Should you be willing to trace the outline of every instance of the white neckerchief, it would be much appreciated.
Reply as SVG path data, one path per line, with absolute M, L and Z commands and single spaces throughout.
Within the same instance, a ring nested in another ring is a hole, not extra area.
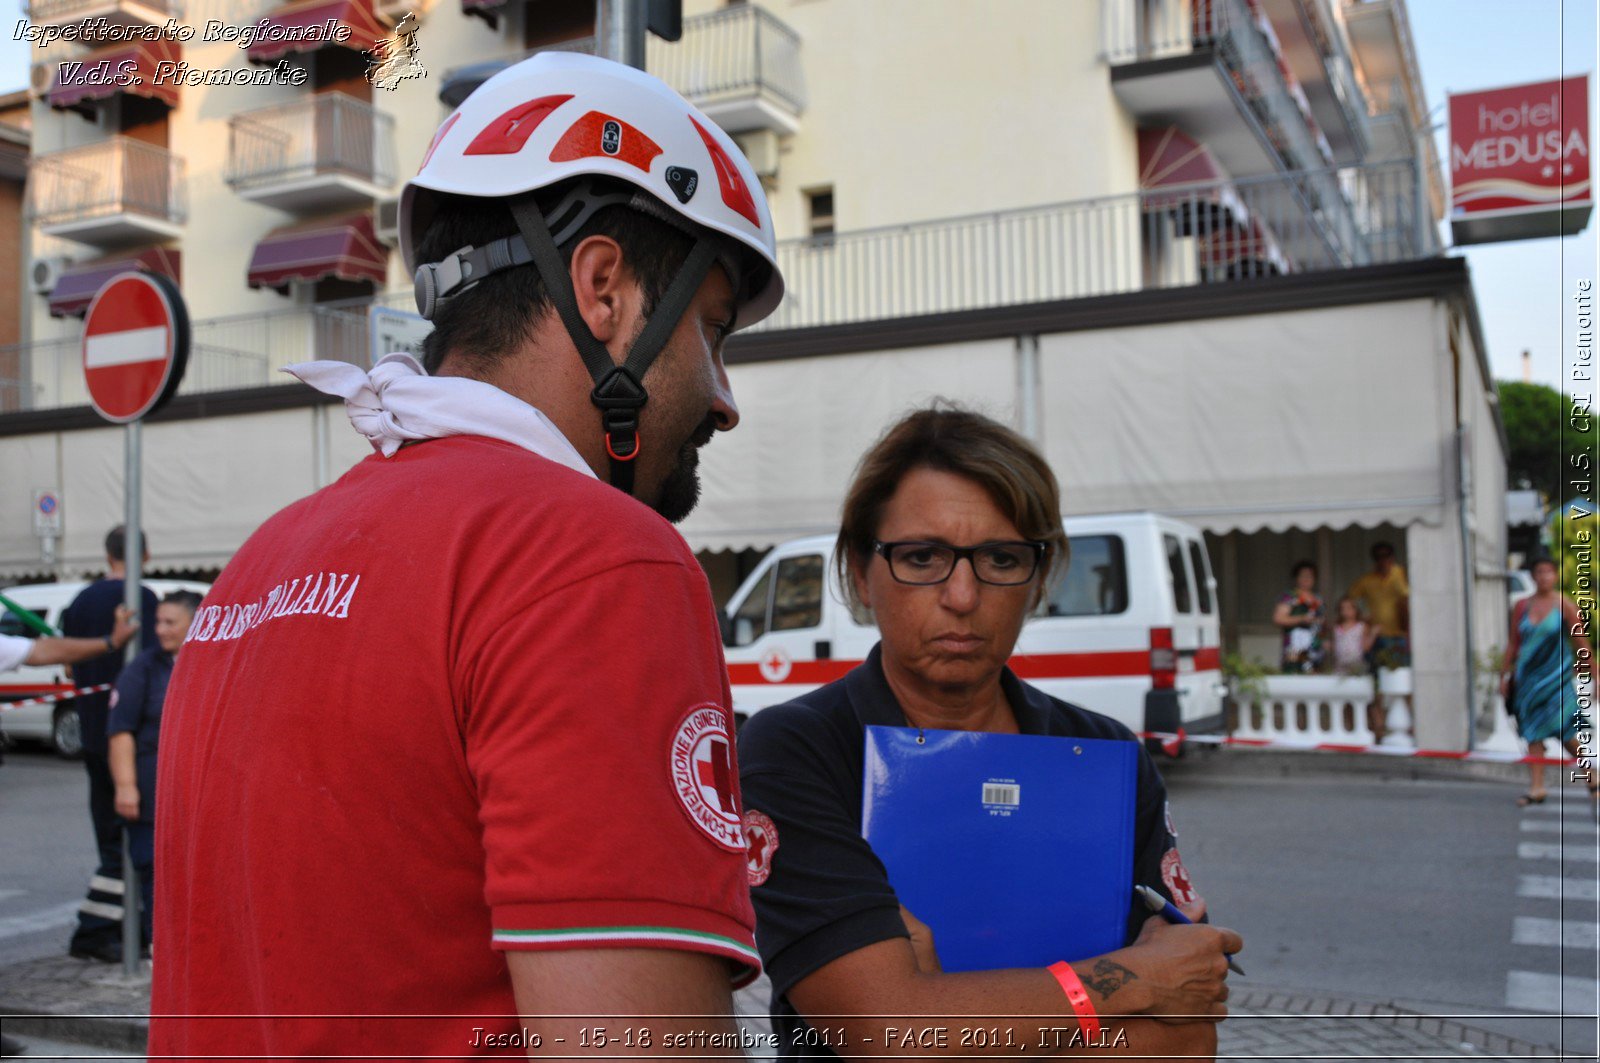
M 325 360 L 289 365 L 282 370 L 321 392 L 343 397 L 351 423 L 386 457 L 392 456 L 404 442 L 456 435 L 477 435 L 506 441 L 593 478 L 594 472 L 550 419 L 538 409 L 485 382 L 463 377 L 429 377 L 414 357 L 405 353 L 391 353 L 380 359 L 369 373 L 350 363 Z

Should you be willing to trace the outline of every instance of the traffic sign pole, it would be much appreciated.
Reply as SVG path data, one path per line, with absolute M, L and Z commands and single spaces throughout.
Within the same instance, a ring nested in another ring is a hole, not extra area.
M 166 276 L 133 271 L 112 277 L 96 294 L 85 317 L 82 355 L 85 380 L 93 408 L 106 420 L 125 425 L 125 606 L 141 625 L 126 649 L 126 661 L 131 661 L 153 633 L 142 627 L 142 564 L 144 551 L 141 530 L 142 419 L 168 401 L 177 390 L 186 367 L 190 344 L 189 318 L 179 287 Z M 124 972 L 132 977 L 141 970 L 141 911 L 139 881 L 126 829 L 122 838 L 124 897 L 122 935 Z
M 144 549 L 141 526 L 142 421 L 133 419 L 125 427 L 125 603 L 131 618 L 140 622 L 140 626 L 125 647 L 125 661 L 130 663 L 140 651 L 146 636 L 142 614 L 142 565 Z M 126 975 L 136 976 L 141 968 L 141 913 L 140 877 L 132 859 L 130 834 L 125 823 L 122 835 L 124 894 L 124 917 L 122 922 L 123 970 Z M 149 795 L 141 795 L 143 800 L 149 800 Z

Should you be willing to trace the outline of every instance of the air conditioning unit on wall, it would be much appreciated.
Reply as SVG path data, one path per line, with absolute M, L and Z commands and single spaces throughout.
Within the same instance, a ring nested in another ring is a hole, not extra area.
M 72 265 L 71 260 L 63 256 L 35 258 L 31 263 L 29 269 L 29 281 L 31 290 L 36 294 L 47 295 L 55 288 L 65 270 Z
M 737 134 L 734 139 L 751 164 L 757 175 L 765 179 L 775 178 L 779 168 L 779 139 L 777 133 L 771 130 L 756 130 L 749 132 Z
M 399 233 L 399 199 L 395 198 L 379 199 L 373 207 L 374 221 L 374 233 L 379 240 L 392 246 L 397 246 Z

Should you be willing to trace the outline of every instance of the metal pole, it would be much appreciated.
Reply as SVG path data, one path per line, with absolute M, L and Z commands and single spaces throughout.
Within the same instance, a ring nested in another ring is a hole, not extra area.
M 1416 244 L 1413 257 L 1420 258 L 1427 256 L 1431 242 L 1426 235 L 1431 221 L 1431 209 L 1428 199 L 1426 175 L 1420 140 L 1415 146 L 1414 171 L 1416 196 L 1415 201 L 1415 228 L 1414 239 Z
M 1476 561 L 1471 510 L 1470 455 L 1470 439 L 1466 425 L 1457 424 L 1459 532 L 1463 554 L 1462 564 L 1464 612 L 1464 635 L 1466 642 L 1466 658 L 1465 677 L 1467 715 L 1466 748 L 1470 753 L 1476 745 L 1477 709 L 1476 702 L 1477 672 L 1475 619 Z
M 132 617 L 142 624 L 125 648 L 125 661 L 131 662 L 140 650 L 144 635 L 141 599 L 142 562 L 144 549 L 141 531 L 141 421 L 135 420 L 126 425 L 125 468 L 126 529 L 125 540 L 125 604 Z M 138 974 L 140 969 L 140 902 L 139 877 L 132 861 L 128 834 L 125 828 L 122 832 L 122 847 L 124 892 L 122 938 L 123 944 L 123 972 L 130 977 Z
M 1039 339 L 1036 334 L 1017 336 L 1016 343 L 1018 406 L 1017 422 L 1019 434 L 1033 443 L 1043 447 L 1040 402 L 1040 360 Z
M 599 55 L 642 70 L 645 66 L 645 0 L 596 0 L 596 41 Z

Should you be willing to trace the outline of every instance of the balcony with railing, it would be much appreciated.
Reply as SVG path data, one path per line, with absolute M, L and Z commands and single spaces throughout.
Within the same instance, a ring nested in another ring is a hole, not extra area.
M 1408 161 L 1249 179 L 1171 184 L 1126 195 L 787 241 L 777 247 L 788 291 L 782 307 L 755 330 L 806 328 L 1209 284 L 1243 283 L 1276 275 L 1352 268 L 1421 258 L 1437 253 L 1430 225 L 1418 225 L 1415 164 Z M 188 394 L 293 383 L 277 370 L 290 363 L 320 356 L 364 365 L 369 355 L 369 306 L 411 309 L 412 292 L 398 291 L 363 300 L 196 321 L 190 367 L 180 393 Z M 45 409 L 85 404 L 76 338 L 0 349 L 0 365 L 16 364 L 26 381 L 0 381 L 0 410 Z M 1318 197 L 1337 194 L 1345 206 L 1330 212 Z
M 119 135 L 93 144 L 36 156 L 28 184 L 28 215 L 43 233 L 97 247 L 110 248 L 140 242 L 147 243 L 180 235 L 187 211 L 184 160 L 167 150 Z
M 389 193 L 396 171 L 393 118 L 352 97 L 331 92 L 305 100 L 237 114 L 230 121 L 227 181 L 242 198 L 290 212 L 317 212 L 367 204 Z
M 182 18 L 184 14 L 182 0 L 30 0 L 24 7 L 28 20 L 36 27 L 58 29 L 77 27 L 80 34 L 88 32 L 88 40 L 98 39 L 100 35 L 93 32 L 96 27 L 127 27 L 160 26 L 170 18 Z
M 284 366 L 313 358 L 337 360 L 365 366 L 369 361 L 368 301 L 358 300 L 192 321 L 190 357 L 178 395 L 210 393 L 296 383 L 280 371 Z M 0 347 L 0 365 L 13 357 L 26 379 L 0 379 L 0 411 L 36 410 L 87 405 L 88 399 L 81 366 L 81 339 L 75 337 Z M 381 300 L 395 306 L 410 298 L 410 293 L 394 293 Z
M 1341 164 L 1369 161 L 1368 106 L 1352 63 L 1347 38 L 1332 6 L 1338 0 L 1254 0 L 1273 34 L 1276 45 L 1292 77 L 1306 96 L 1314 120 L 1328 139 L 1336 161 Z
M 683 19 L 682 40 L 671 43 L 652 36 L 647 39 L 646 68 L 675 88 L 730 134 L 766 131 L 789 135 L 797 131 L 807 101 L 798 34 L 779 19 L 756 4 L 743 4 Z M 595 38 L 587 37 L 540 48 L 518 56 L 459 68 L 446 73 L 439 97 L 450 106 L 456 106 L 481 83 L 504 67 L 543 50 L 594 52 Z
M 788 289 L 783 305 L 757 329 L 786 329 L 1108 295 L 1144 290 L 1241 281 L 1282 274 L 1351 268 L 1425 257 L 1438 252 L 1431 225 L 1418 223 L 1415 169 L 1410 161 L 1245 179 L 1174 185 L 1119 196 L 781 242 L 777 251 Z
M 1229 172 L 1239 176 L 1327 167 L 1335 162 L 1333 151 L 1315 118 L 1306 92 L 1290 69 L 1271 23 L 1254 0 L 1102 0 L 1105 55 L 1112 69 L 1113 91 L 1140 122 L 1179 126 L 1209 147 Z

